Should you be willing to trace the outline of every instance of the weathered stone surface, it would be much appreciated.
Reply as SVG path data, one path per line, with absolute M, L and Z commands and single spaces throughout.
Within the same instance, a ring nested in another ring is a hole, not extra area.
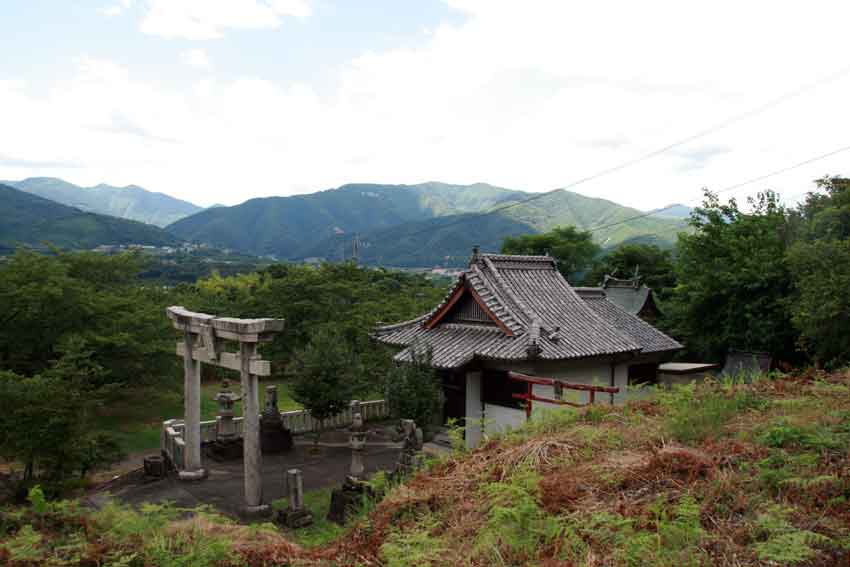
M 308 510 L 304 508 L 303 499 L 303 484 L 302 471 L 299 469 L 289 469 L 286 473 L 285 480 L 288 503 L 288 508 L 280 513 L 277 520 L 286 526 L 293 529 L 303 527 L 312 524 L 313 520 L 312 515 Z
M 349 515 L 357 512 L 363 504 L 364 498 L 372 496 L 371 487 L 365 482 L 353 477 L 348 477 L 340 489 L 336 489 L 332 492 L 330 506 L 327 519 L 341 525 L 345 524 Z
M 279 454 L 283 452 L 291 451 L 293 444 L 293 438 L 291 432 L 285 426 L 278 407 L 277 398 L 277 390 L 276 386 L 266 386 L 265 406 L 260 421 L 261 447 L 263 454 Z

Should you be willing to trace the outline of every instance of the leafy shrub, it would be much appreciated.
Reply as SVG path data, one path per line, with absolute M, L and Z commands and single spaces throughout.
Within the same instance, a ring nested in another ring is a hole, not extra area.
M 538 504 L 538 493 L 539 475 L 531 471 L 523 470 L 515 473 L 506 481 L 485 484 L 483 490 L 493 503 L 488 515 L 487 523 L 479 539 L 484 548 L 503 548 L 513 553 L 528 557 L 540 546 L 550 542 L 560 534 L 561 526 L 557 519 L 548 515 Z
M 669 414 L 666 425 L 671 435 L 680 442 L 694 443 L 723 435 L 723 428 L 732 417 L 743 411 L 763 407 L 766 403 L 759 399 L 754 391 L 748 388 L 738 388 L 729 385 L 712 387 L 707 385 L 698 390 L 692 385 L 677 386 L 669 393 L 662 394 L 662 403 L 667 407 Z
M 410 566 L 427 567 L 438 562 L 440 555 L 449 551 L 440 543 L 439 539 L 432 536 L 431 532 L 439 528 L 440 524 L 439 520 L 432 515 L 427 514 L 420 517 L 414 526 L 410 526 L 403 530 L 394 529 L 390 532 L 381 546 L 380 551 L 387 567 L 406 567 Z
M 840 432 L 835 432 L 824 426 L 799 426 L 782 419 L 773 423 L 759 435 L 758 440 L 761 444 L 775 448 L 795 448 L 803 450 L 822 451 L 841 451 L 847 445 Z
M 757 537 L 762 540 L 754 544 L 754 550 L 760 559 L 786 565 L 808 560 L 818 555 L 818 550 L 813 546 L 830 544 L 831 540 L 826 536 L 807 530 L 800 530 L 793 526 L 786 518 L 793 510 L 774 505 L 757 517 L 756 522 Z

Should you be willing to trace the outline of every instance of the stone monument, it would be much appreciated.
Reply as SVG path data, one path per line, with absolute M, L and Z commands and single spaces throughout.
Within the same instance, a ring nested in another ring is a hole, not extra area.
M 349 443 L 352 451 L 352 458 L 350 468 L 350 476 L 357 479 L 363 479 L 365 470 L 363 455 L 365 448 L 365 440 L 367 433 L 360 410 L 360 403 L 358 399 L 351 402 L 351 409 L 353 418 L 353 422 L 350 428 L 350 439 Z
M 261 416 L 260 421 L 261 447 L 263 454 L 278 454 L 292 450 L 293 445 L 293 440 L 292 435 L 289 429 L 285 427 L 283 420 L 278 407 L 277 387 L 273 385 L 266 386 L 265 393 L 265 401 L 264 410 Z
M 392 476 L 399 478 L 406 476 L 418 469 L 421 465 L 421 451 L 423 444 L 423 434 L 421 429 L 416 427 L 415 421 L 408 419 L 402 419 L 400 425 L 403 435 L 403 447 Z
M 364 498 L 372 495 L 371 487 L 364 479 L 365 469 L 363 455 L 365 448 L 365 440 L 367 433 L 360 410 L 360 404 L 359 400 L 353 400 L 350 405 L 353 418 L 353 423 L 349 430 L 350 435 L 349 442 L 352 452 L 352 457 L 349 474 L 346 478 L 341 488 L 332 491 L 328 520 L 344 526 L 348 514 L 361 506 Z
M 219 406 L 216 421 L 216 440 L 209 444 L 206 449 L 207 455 L 217 461 L 234 460 L 242 456 L 243 444 L 234 420 L 235 414 L 234 406 L 237 401 L 241 400 L 241 396 L 231 391 L 229 379 L 223 379 L 221 389 L 214 397 Z
M 302 471 L 299 469 L 290 469 L 286 471 L 285 484 L 288 502 L 287 510 L 281 512 L 278 518 L 279 521 L 289 528 L 300 528 L 312 524 L 313 520 L 312 514 L 304 507 L 303 496 L 303 482 Z

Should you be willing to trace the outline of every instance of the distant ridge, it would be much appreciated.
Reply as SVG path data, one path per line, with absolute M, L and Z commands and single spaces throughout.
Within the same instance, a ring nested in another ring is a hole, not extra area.
M 103 244 L 136 244 L 162 246 L 177 244 L 178 239 L 157 227 L 134 221 L 82 211 L 8 186 L 0 184 L 0 251 L 7 252 L 18 246 L 25 245 L 40 248 L 47 243 L 65 249 L 90 249 Z
M 688 219 L 693 209 L 691 207 L 681 204 L 676 203 L 651 211 L 652 215 L 661 218 L 665 218 Z
M 108 215 L 163 227 L 180 219 L 201 211 L 201 206 L 160 193 L 152 192 L 135 185 L 116 187 L 104 184 L 100 184 L 93 187 L 81 187 L 58 178 L 44 177 L 35 177 L 17 181 L 0 181 L 3 184 L 69 206 L 85 211 Z
M 415 266 L 462 263 L 473 243 L 488 251 L 497 250 L 504 236 L 544 231 L 560 225 L 574 225 L 583 229 L 615 223 L 621 223 L 593 234 L 601 246 L 613 246 L 623 242 L 648 238 L 662 246 L 672 246 L 677 231 L 686 225 L 679 219 L 648 216 L 627 222 L 620 222 L 642 214 L 639 210 L 564 190 L 524 203 L 533 194 L 486 184 L 457 185 L 430 182 L 416 185 L 351 184 L 307 195 L 253 199 L 232 207 L 210 208 L 169 225 L 166 229 L 182 239 L 288 260 L 315 258 L 338 260 L 352 256 L 355 233 L 360 244 L 358 255 L 364 262 L 395 266 Z M 484 216 L 479 214 L 507 205 L 515 205 L 504 211 Z

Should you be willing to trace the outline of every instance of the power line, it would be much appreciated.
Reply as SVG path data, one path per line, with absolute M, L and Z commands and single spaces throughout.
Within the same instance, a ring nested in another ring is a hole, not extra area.
M 601 177 L 627 168 L 662 154 L 672 149 L 706 136 L 730 126 L 740 121 L 750 118 L 768 110 L 823 84 L 834 81 L 850 71 L 850 66 L 846 66 L 836 72 L 791 90 L 761 105 L 738 114 L 701 131 L 622 163 L 597 172 L 556 189 L 552 190 L 484 212 L 473 214 L 439 226 L 439 228 L 446 228 L 469 221 L 473 219 L 494 214 L 538 200 L 563 190 L 569 189 Z M 401 235 L 396 238 L 405 238 L 419 235 L 431 231 L 433 227 Z M 646 214 L 645 216 L 669 209 L 669 206 Z
M 651 233 L 647 233 L 636 235 L 640 237 L 651 236 L 659 236 L 674 232 L 679 232 L 683 231 L 686 227 L 677 226 L 667 229 Z M 784 198 L 783 200 L 788 201 L 808 194 L 813 192 L 810 189 L 805 191 L 796 193 Z M 749 197 L 750 195 L 746 195 Z
M 716 193 L 723 193 L 784 173 L 803 166 L 832 156 L 842 152 L 850 150 L 850 145 L 848 145 L 833 151 L 814 157 L 784 168 L 726 187 L 715 192 Z M 621 225 L 622 224 L 657 214 L 659 212 L 669 209 L 677 205 L 673 204 L 656 210 L 631 217 L 616 222 L 589 228 L 586 232 L 593 232 Z

